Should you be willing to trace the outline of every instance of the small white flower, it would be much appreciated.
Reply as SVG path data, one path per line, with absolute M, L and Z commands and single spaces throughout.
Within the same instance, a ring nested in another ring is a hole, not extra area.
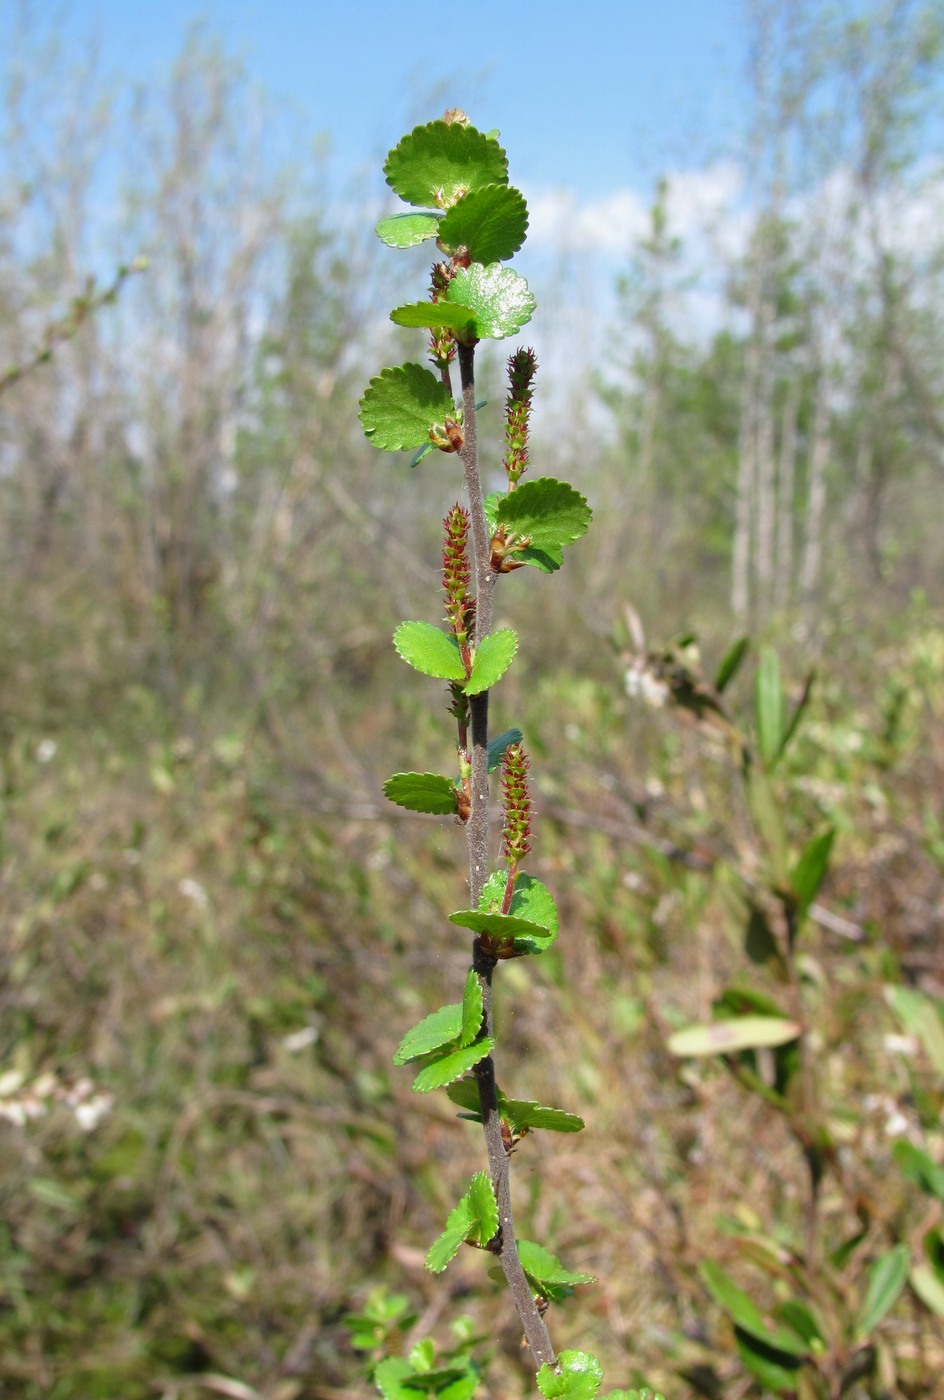
M 209 897 L 203 885 L 194 879 L 188 877 L 180 880 L 178 884 L 178 890 L 181 895 L 190 900 L 199 908 L 206 910 L 209 906 Z
M 101 1092 L 78 1104 L 74 1108 L 74 1114 L 79 1127 L 86 1132 L 92 1131 L 111 1109 L 113 1105 L 113 1095 L 106 1092 Z
M 52 761 L 56 754 L 58 745 L 55 740 L 49 738 L 41 740 L 36 750 L 36 760 L 41 764 L 46 764 Z

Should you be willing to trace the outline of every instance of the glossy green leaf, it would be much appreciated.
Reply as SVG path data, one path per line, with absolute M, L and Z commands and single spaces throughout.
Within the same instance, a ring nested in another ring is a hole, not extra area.
M 383 785 L 383 791 L 389 800 L 410 811 L 436 815 L 449 815 L 458 811 L 458 795 L 454 783 L 441 775 L 426 773 L 399 773 L 391 776 Z
M 490 633 L 476 647 L 470 676 L 463 688 L 466 695 L 473 696 L 490 689 L 501 677 L 509 667 L 517 650 L 518 638 L 514 630 L 506 628 Z
M 387 246 L 398 248 L 410 248 L 438 235 L 441 213 L 423 212 L 421 213 L 404 213 L 382 219 L 376 226 L 376 233 Z
M 498 1228 L 498 1209 L 492 1184 L 485 1172 L 479 1172 L 473 1177 L 465 1194 L 448 1218 L 445 1231 L 432 1245 L 427 1255 L 426 1266 L 432 1272 L 437 1273 L 442 1271 L 466 1241 L 483 1246 L 493 1238 Z
M 565 1350 L 558 1355 L 559 1372 L 545 1364 L 540 1369 L 537 1375 L 538 1388 L 546 1400 L 595 1400 L 603 1379 L 603 1368 L 593 1354 L 572 1350 Z
M 897 1300 L 903 1289 L 908 1278 L 910 1254 L 907 1244 L 898 1244 L 875 1261 L 870 1271 L 868 1283 L 856 1328 L 856 1335 L 859 1340 L 867 1339 Z
M 417 1074 L 412 1086 L 413 1090 L 419 1093 L 426 1093 L 437 1088 L 445 1087 L 463 1076 L 476 1064 L 492 1052 L 495 1043 L 493 1039 L 484 1038 L 469 1045 L 438 1055 Z
M 669 1052 L 680 1057 L 704 1056 L 737 1052 L 742 1050 L 783 1045 L 797 1038 L 802 1029 L 796 1021 L 764 1016 L 747 1016 L 729 1020 L 722 1020 L 688 1027 L 672 1034 L 667 1041 Z
M 447 329 L 453 331 L 461 339 L 475 338 L 475 317 L 471 308 L 446 301 L 433 302 L 424 301 L 401 305 L 390 312 L 390 319 L 397 325 L 407 328 L 426 328 L 437 331 Z
M 474 339 L 500 339 L 514 335 L 531 319 L 536 303 L 525 278 L 496 262 L 486 266 L 474 262 L 469 268 L 461 269 L 450 282 L 446 291 L 444 301 L 462 307 L 469 307 L 473 313 Z
M 585 533 L 592 519 L 592 512 L 585 498 L 567 483 L 550 478 L 539 478 L 523 482 L 514 490 L 499 498 L 495 511 L 495 519 L 508 533 L 527 538 L 533 551 L 558 553 Z
M 515 728 L 510 728 L 491 740 L 488 745 L 488 769 L 489 773 L 498 768 L 501 763 L 505 750 L 512 744 L 521 742 L 523 738 L 522 730 Z
M 779 656 L 773 648 L 765 647 L 761 653 L 756 679 L 756 712 L 759 754 L 763 765 L 769 769 L 774 763 L 780 752 L 784 734 L 784 697 L 780 674 Z
M 439 242 L 452 253 L 464 245 L 474 262 L 485 264 L 503 261 L 513 256 L 524 243 L 528 225 L 527 205 L 521 193 L 505 184 L 495 184 L 473 191 L 459 199 L 446 213 L 438 230 Z
M 422 673 L 433 678 L 459 682 L 465 681 L 466 674 L 458 644 L 454 636 L 431 624 L 421 621 L 410 621 L 399 624 L 394 634 L 393 641 L 398 654 L 410 665 Z
M 749 638 L 745 636 L 737 640 L 728 650 L 721 662 L 714 683 L 715 689 L 720 695 L 735 677 L 749 652 L 750 646 Z
M 938 1009 L 939 1003 L 922 992 L 915 989 L 898 986 L 887 986 L 884 993 L 887 1003 L 898 1017 L 905 1029 L 919 1040 L 928 1058 L 938 1075 L 944 1076 L 944 1023 Z
M 463 1014 L 462 1004 L 451 1004 L 439 1008 L 411 1029 L 402 1039 L 394 1056 L 394 1065 L 405 1065 L 457 1040 L 462 1030 Z
M 371 380 L 359 403 L 359 417 L 366 436 L 377 448 L 388 451 L 412 450 L 423 445 L 428 441 L 431 428 L 441 424 L 446 416 L 454 416 L 456 411 L 451 395 L 440 379 L 429 370 L 417 364 L 407 363 L 401 366 L 384 369 L 381 374 Z
M 459 1040 L 462 1047 L 470 1045 L 476 1040 L 482 1027 L 483 1009 L 483 993 L 479 978 L 471 967 L 468 971 L 462 1007 L 462 1022 Z
M 406 202 L 414 205 L 446 209 L 464 194 L 491 184 L 507 184 L 508 170 L 506 153 L 495 141 L 473 127 L 436 121 L 416 128 L 390 152 L 383 168 L 388 185 Z
M 796 899 L 800 917 L 804 916 L 817 896 L 827 873 L 836 831 L 830 827 L 808 841 L 790 875 L 790 888 Z

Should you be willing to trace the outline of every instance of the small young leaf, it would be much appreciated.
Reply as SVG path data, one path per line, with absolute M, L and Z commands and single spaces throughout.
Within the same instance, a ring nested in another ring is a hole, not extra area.
M 765 647 L 762 652 L 756 678 L 756 711 L 759 753 L 764 767 L 768 769 L 773 765 L 780 752 L 784 736 L 784 695 L 780 675 L 779 657 L 773 648 Z
M 748 637 L 744 636 L 737 640 L 729 649 L 722 660 L 715 679 L 714 688 L 720 695 L 736 675 L 748 653 L 750 645 Z
M 521 731 L 516 728 L 510 728 L 488 742 L 488 773 L 494 771 L 501 763 L 505 751 L 511 744 L 521 742 L 523 736 Z
M 459 1040 L 461 1047 L 471 1045 L 477 1037 L 481 1029 L 483 1013 L 483 994 L 481 985 L 475 971 L 469 968 L 462 1007 L 462 1022 Z
M 397 325 L 407 328 L 427 328 L 437 330 L 447 329 L 454 331 L 461 340 L 474 335 L 475 318 L 472 310 L 468 307 L 443 301 L 436 303 L 427 301 L 407 304 L 395 308 L 390 314 L 390 319 Z
M 440 1008 L 426 1017 L 406 1034 L 401 1041 L 394 1056 L 394 1065 L 405 1065 L 457 1040 L 462 1031 L 463 1004 L 450 1004 Z
M 388 368 L 371 380 L 359 403 L 359 416 L 365 435 L 378 448 L 389 451 L 417 449 L 427 442 L 431 428 L 442 423 L 445 417 L 456 413 L 451 395 L 441 381 L 428 369 L 411 362 L 398 367 Z
M 472 1178 L 468 1190 L 448 1218 L 445 1231 L 432 1245 L 427 1255 L 426 1266 L 432 1272 L 441 1272 L 455 1255 L 466 1240 L 481 1246 L 488 1244 L 498 1230 L 498 1209 L 493 1187 L 486 1173 L 480 1171 Z
M 409 1361 L 417 1373 L 429 1373 L 433 1368 L 435 1360 L 435 1341 L 428 1337 L 420 1340 L 413 1346 L 409 1354 Z
M 433 678 L 459 682 L 466 680 L 466 672 L 455 637 L 432 624 L 421 621 L 410 621 L 399 624 L 394 634 L 393 641 L 398 654 L 410 665 L 422 673 Z
M 471 674 L 464 687 L 465 694 L 472 697 L 492 688 L 509 667 L 517 650 L 518 642 L 517 634 L 511 629 L 506 628 L 491 633 L 483 639 L 476 648 Z
M 581 1131 L 585 1127 L 584 1120 L 577 1115 L 560 1109 L 542 1106 L 533 1101 L 502 1099 L 500 1106 L 501 1116 L 505 1118 L 514 1133 L 519 1134 L 525 1129 L 532 1130 L 544 1130 L 568 1133 Z
M 384 168 L 387 184 L 406 202 L 415 206 L 434 206 L 441 209 L 449 208 L 462 195 L 490 184 L 508 184 L 507 154 L 496 142 L 473 127 L 436 121 L 416 128 L 389 153 Z
M 525 240 L 528 223 L 527 206 L 521 193 L 504 183 L 487 186 L 463 196 L 453 205 L 443 219 L 438 231 L 440 243 L 452 252 L 465 245 L 472 261 L 483 264 L 504 261 L 520 249 Z
M 486 266 L 476 263 L 465 269 L 461 269 L 449 283 L 443 300 L 473 310 L 474 339 L 501 339 L 515 334 L 531 319 L 536 303 L 525 278 L 496 262 Z
M 592 1354 L 573 1350 L 565 1350 L 558 1355 L 559 1372 L 546 1364 L 541 1367 L 537 1376 L 537 1386 L 546 1400 L 593 1400 L 598 1394 L 603 1378 L 603 1368 Z
M 415 1078 L 412 1087 L 417 1093 L 427 1093 L 433 1089 L 447 1086 L 464 1075 L 477 1063 L 491 1053 L 495 1043 L 493 1039 L 485 1038 L 464 1047 L 458 1048 L 438 1056 L 423 1068 Z
M 592 517 L 592 512 L 585 498 L 567 483 L 550 478 L 539 478 L 524 482 L 513 491 L 499 498 L 495 512 L 496 522 L 505 527 L 507 532 L 526 537 L 535 551 L 558 551 L 578 539 L 586 532 Z
M 458 811 L 458 795 L 455 785 L 448 779 L 437 774 L 421 773 L 399 773 L 391 776 L 383 785 L 383 791 L 389 800 L 410 811 L 438 815 L 449 815 Z
M 692 1057 L 731 1053 L 747 1049 L 779 1046 L 796 1039 L 801 1033 L 801 1026 L 795 1021 L 765 1016 L 746 1016 L 730 1020 L 721 1020 L 701 1025 L 690 1026 L 671 1035 L 667 1043 L 670 1053 L 679 1057 Z
M 441 213 L 424 212 L 422 213 L 404 213 L 382 219 L 376 226 L 376 233 L 387 246 L 398 248 L 410 248 L 438 235 Z
M 414 1377 L 415 1373 L 409 1361 L 403 1357 L 388 1357 L 378 1362 L 374 1369 L 373 1375 L 374 1383 L 385 1400 L 417 1400 L 417 1392 L 415 1388 L 407 1388 L 405 1382 Z
M 873 1263 L 856 1330 L 856 1336 L 861 1341 L 867 1339 L 897 1300 L 907 1280 L 909 1267 L 909 1250 L 907 1245 L 899 1243 Z
M 797 901 L 797 911 L 800 918 L 804 917 L 817 896 L 827 873 L 836 829 L 829 827 L 808 842 L 790 875 L 790 887 Z
M 579 1273 L 567 1270 L 551 1252 L 533 1242 L 521 1239 L 518 1243 L 519 1258 L 523 1269 L 535 1291 L 553 1301 L 560 1301 L 572 1295 L 574 1286 L 595 1282 L 595 1276 L 585 1273 Z

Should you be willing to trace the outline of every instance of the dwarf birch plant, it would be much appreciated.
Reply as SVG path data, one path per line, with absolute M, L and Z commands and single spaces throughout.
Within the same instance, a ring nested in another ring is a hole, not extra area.
M 444 1089 L 463 1116 L 483 1126 L 488 1169 L 475 1174 L 427 1255 L 427 1268 L 440 1273 L 465 1245 L 492 1255 L 511 1292 L 544 1395 L 591 1399 L 599 1393 L 603 1370 L 588 1352 L 554 1352 L 544 1313 L 592 1276 L 569 1270 L 542 1245 L 516 1238 L 510 1184 L 511 1153 L 532 1130 L 579 1132 L 584 1122 L 574 1113 L 506 1095 L 497 1083 L 498 1035 L 493 1009 L 493 979 L 502 961 L 545 953 L 558 937 L 558 916 L 552 893 L 523 867 L 531 848 L 532 810 L 522 732 L 515 727 L 489 737 L 490 695 L 513 662 L 520 641 L 513 629 L 492 627 L 494 593 L 501 577 L 525 567 L 552 574 L 562 566 L 565 550 L 586 532 L 592 513 L 584 497 L 566 482 L 529 475 L 529 425 L 537 360 L 532 349 L 517 349 L 508 361 L 503 490 L 485 496 L 477 442 L 476 349 L 482 341 L 515 337 L 531 319 L 536 303 L 525 279 L 505 264 L 525 242 L 528 220 L 525 199 L 509 182 L 507 158 L 495 132 L 480 132 L 458 111 L 406 135 L 390 153 L 384 168 L 388 184 L 411 209 L 380 221 L 377 234 L 391 248 L 406 249 L 431 241 L 438 251 L 426 299 L 394 308 L 390 318 L 399 326 L 428 333 L 428 366 L 409 360 L 372 378 L 359 406 L 366 437 L 380 450 L 414 453 L 411 466 L 436 469 L 441 453 L 461 466 L 467 499 L 450 508 L 443 523 L 442 565 L 444 625 L 422 620 L 404 621 L 393 634 L 396 650 L 409 667 L 443 683 L 456 740 L 451 773 L 397 773 L 384 784 L 387 797 L 408 811 L 453 816 L 467 838 L 469 906 L 449 915 L 450 924 L 471 934 L 471 962 L 459 1002 L 436 1009 L 403 1037 L 394 1062 L 414 1068 L 416 1092 Z M 408 1357 L 386 1358 L 374 1372 L 383 1395 L 412 1400 L 420 1393 L 470 1397 L 478 1384 L 473 1370 L 437 1369 L 425 1342 Z M 503 816 L 502 851 L 493 870 L 489 848 L 489 778 L 498 772 Z

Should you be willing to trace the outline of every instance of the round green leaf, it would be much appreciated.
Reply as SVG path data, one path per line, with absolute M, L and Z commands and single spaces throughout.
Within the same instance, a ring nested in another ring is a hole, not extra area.
M 408 204 L 447 209 L 463 195 L 491 184 L 507 184 L 508 170 L 506 154 L 496 141 L 473 127 L 436 121 L 416 128 L 390 152 L 383 168 L 388 185 Z
M 462 1004 L 451 1004 L 439 1008 L 411 1029 L 402 1039 L 394 1056 L 394 1065 L 405 1065 L 457 1040 L 462 1030 L 463 1008 Z
M 476 648 L 470 677 L 464 687 L 465 694 L 471 696 L 479 694 L 491 688 L 500 678 L 511 664 L 517 649 L 518 641 L 517 634 L 511 629 L 501 629 L 486 636 Z
M 400 624 L 395 631 L 393 641 L 398 654 L 410 665 L 424 674 L 433 678 L 459 682 L 465 680 L 466 675 L 458 645 L 454 636 L 431 624 L 421 621 L 409 621 Z
M 802 1029 L 799 1023 L 787 1019 L 765 1016 L 745 1016 L 688 1027 L 669 1036 L 668 1045 L 670 1053 L 679 1057 L 700 1056 L 737 1052 L 748 1049 L 782 1046 L 797 1038 Z
M 438 213 L 404 213 L 382 219 L 376 226 L 376 233 L 387 246 L 398 248 L 406 248 L 415 246 L 437 235 L 442 214 Z
M 458 1048 L 438 1056 L 420 1071 L 414 1080 L 412 1087 L 416 1092 L 425 1093 L 433 1089 L 447 1086 L 466 1073 L 477 1063 L 491 1053 L 495 1043 L 493 1039 L 484 1038 L 468 1046 Z
M 458 811 L 458 794 L 455 786 L 449 779 L 437 774 L 423 773 L 399 773 L 391 776 L 383 785 L 383 790 L 388 799 L 405 809 L 426 814 L 448 815 Z
M 431 429 L 456 412 L 452 397 L 440 379 L 429 370 L 416 364 L 408 363 L 398 367 L 386 369 L 371 381 L 359 403 L 359 417 L 366 436 L 378 449 L 396 451 L 416 448 L 427 443 Z
M 439 242 L 451 252 L 465 246 L 473 261 L 484 264 L 506 260 L 519 250 L 526 238 L 528 219 L 526 202 L 519 191 L 503 184 L 495 184 L 467 194 L 457 201 L 443 218 L 438 230 Z
M 486 266 L 476 263 L 466 269 L 461 269 L 451 281 L 446 291 L 445 300 L 473 310 L 475 334 L 476 339 L 501 339 L 515 334 L 531 319 L 536 303 L 525 279 L 513 271 L 496 262 Z
M 586 532 L 592 517 L 592 512 L 585 498 L 567 483 L 548 478 L 538 478 L 523 483 L 500 499 L 495 512 L 497 522 L 511 532 L 529 539 L 533 547 L 539 550 L 555 550 L 572 543 Z
M 537 1384 L 545 1400 L 595 1400 L 603 1379 L 603 1368 L 592 1354 L 576 1351 L 562 1351 L 557 1358 L 560 1372 L 546 1364 L 541 1367 L 537 1376 Z

